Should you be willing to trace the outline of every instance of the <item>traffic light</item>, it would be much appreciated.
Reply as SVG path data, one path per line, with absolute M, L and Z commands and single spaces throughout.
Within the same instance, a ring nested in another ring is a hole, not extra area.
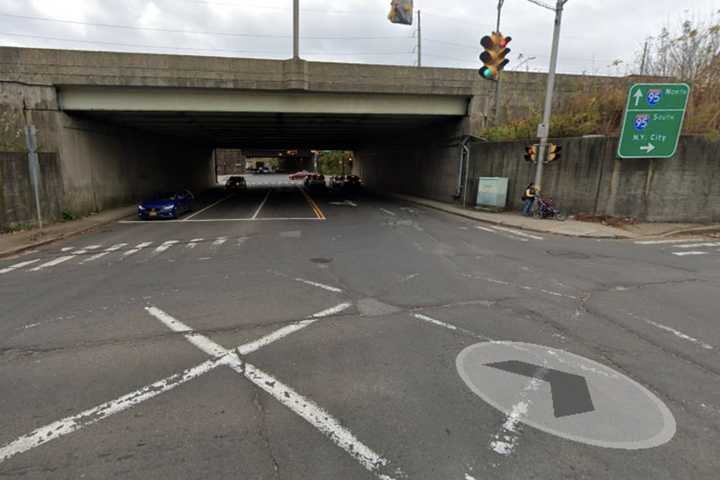
M 484 65 L 479 71 L 480 76 L 489 80 L 497 80 L 500 73 L 510 61 L 505 57 L 510 53 L 511 49 L 507 47 L 512 39 L 511 37 L 505 37 L 501 32 L 493 32 L 490 36 L 486 36 L 481 39 L 481 44 L 485 51 L 480 54 L 480 59 Z
M 562 147 L 555 144 L 550 143 L 549 145 L 548 143 L 547 157 L 544 163 L 549 163 L 556 160 L 560 160 Z
M 525 150 L 526 152 L 524 156 L 525 160 L 532 163 L 536 163 L 537 161 L 538 145 L 531 145 L 533 146 L 526 147 Z
M 392 0 L 390 13 L 387 15 L 390 22 L 399 24 L 412 25 L 413 19 L 413 0 Z

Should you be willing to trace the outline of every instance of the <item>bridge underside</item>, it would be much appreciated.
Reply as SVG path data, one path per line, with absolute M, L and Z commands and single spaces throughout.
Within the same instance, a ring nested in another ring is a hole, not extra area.
M 175 137 L 201 144 L 223 148 L 299 148 L 334 149 L 351 149 L 373 144 L 388 144 L 400 138 L 457 121 L 458 117 L 429 115 L 345 114 L 260 113 L 174 112 L 140 112 L 120 111 L 86 112 L 74 113 L 88 120 L 98 121 L 144 132 L 153 135 Z

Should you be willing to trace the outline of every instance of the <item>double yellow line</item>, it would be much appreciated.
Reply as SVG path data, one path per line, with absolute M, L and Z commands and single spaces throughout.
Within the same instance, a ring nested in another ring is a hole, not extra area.
M 320 220 L 326 220 L 325 216 L 319 207 L 313 199 L 309 195 L 303 187 L 299 187 L 302 193 L 310 206 L 313 210 L 316 216 Z

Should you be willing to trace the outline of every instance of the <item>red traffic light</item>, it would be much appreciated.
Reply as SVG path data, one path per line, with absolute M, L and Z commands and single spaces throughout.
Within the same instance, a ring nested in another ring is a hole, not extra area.
M 500 40 L 499 44 L 501 48 L 505 48 L 512 40 L 512 37 L 507 36 L 509 37 L 504 37 Z

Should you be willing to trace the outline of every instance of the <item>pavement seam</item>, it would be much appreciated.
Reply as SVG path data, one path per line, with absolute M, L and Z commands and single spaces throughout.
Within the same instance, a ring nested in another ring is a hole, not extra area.
M 280 480 L 280 467 L 273 450 L 267 430 L 266 411 L 262 403 L 262 400 L 259 389 L 255 389 L 253 396 L 253 402 L 259 412 L 260 418 L 258 433 L 265 444 L 270 458 L 272 462 L 274 471 L 274 476 L 276 480 Z M 243 364 L 243 373 L 244 371 L 244 362 Z

